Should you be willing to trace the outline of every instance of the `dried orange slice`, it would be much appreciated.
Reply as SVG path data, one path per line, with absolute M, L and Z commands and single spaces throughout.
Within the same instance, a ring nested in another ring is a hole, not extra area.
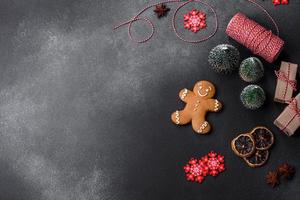
M 254 154 L 249 157 L 245 157 L 243 158 L 249 166 L 255 168 L 255 167 L 259 167 L 263 165 L 267 162 L 269 155 L 269 151 L 267 150 L 256 150 Z
M 256 149 L 261 150 L 266 150 L 270 148 L 273 144 L 274 142 L 274 138 L 273 134 L 270 130 L 265 127 L 256 127 L 256 128 L 252 130 L 250 134 L 253 136 L 255 143 Z
M 252 136 L 248 134 L 241 134 L 235 138 L 231 141 L 231 146 L 234 153 L 240 157 L 247 157 L 253 154 L 255 150 L 255 144 L 254 140 Z

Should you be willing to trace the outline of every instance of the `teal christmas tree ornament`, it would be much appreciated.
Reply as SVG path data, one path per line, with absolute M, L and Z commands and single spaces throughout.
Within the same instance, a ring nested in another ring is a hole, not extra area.
M 212 49 L 209 54 L 208 61 L 211 66 L 217 73 L 224 74 L 229 74 L 233 72 L 238 69 L 239 65 L 240 55 L 238 49 L 231 45 L 227 44 L 221 44 Z
M 260 86 L 256 85 L 249 85 L 245 87 L 241 93 L 240 98 L 244 106 L 249 109 L 254 110 L 255 110 L 261 107 L 264 103 L 266 99 L 266 96 L 264 91 Z
M 246 59 L 242 61 L 242 62 L 239 69 L 239 74 L 242 79 L 243 80 L 250 83 L 258 82 L 264 75 L 264 68 L 262 63 L 258 58 L 254 57 L 250 57 Z

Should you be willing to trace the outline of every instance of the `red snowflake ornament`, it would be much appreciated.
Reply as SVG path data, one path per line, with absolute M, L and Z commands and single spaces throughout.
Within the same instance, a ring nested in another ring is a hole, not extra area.
M 208 159 L 207 164 L 208 167 L 210 172 L 209 172 L 211 176 L 217 176 L 219 173 L 224 171 L 225 170 L 224 161 L 224 156 L 218 155 L 218 154 L 214 152 L 210 152 L 208 155 Z
M 275 6 L 280 5 L 288 5 L 289 4 L 289 0 L 272 0 L 272 2 Z
M 190 160 L 183 168 L 186 174 L 186 179 L 189 181 L 201 183 L 203 182 L 205 176 L 209 175 L 213 176 L 217 176 L 217 175 L 225 170 L 224 160 L 224 156 L 223 156 L 212 151 L 211 152 L 199 159 L 194 158 L 190 159 Z
M 206 14 L 198 10 L 194 9 L 188 13 L 184 15 L 184 28 L 187 29 L 188 29 L 195 33 L 202 29 L 206 28 Z
M 280 0 L 272 0 L 272 3 L 276 6 L 281 4 Z

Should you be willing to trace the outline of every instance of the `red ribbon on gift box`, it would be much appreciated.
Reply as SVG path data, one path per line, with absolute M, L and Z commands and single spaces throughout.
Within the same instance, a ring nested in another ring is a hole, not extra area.
M 300 110 L 298 108 L 298 104 L 296 99 L 294 98 L 292 98 L 289 102 L 289 106 L 292 111 L 294 112 L 294 116 L 291 119 L 285 126 L 285 127 L 281 129 L 282 131 L 286 129 L 289 125 L 295 118 L 295 117 L 299 118 L 297 119 L 300 120 Z
M 287 83 L 287 85 L 290 85 L 293 89 L 293 91 L 296 91 L 297 90 L 296 85 L 297 87 L 297 82 L 294 80 L 289 80 L 289 79 L 283 71 L 279 70 L 277 71 L 275 71 L 275 73 L 278 79 L 283 81 Z

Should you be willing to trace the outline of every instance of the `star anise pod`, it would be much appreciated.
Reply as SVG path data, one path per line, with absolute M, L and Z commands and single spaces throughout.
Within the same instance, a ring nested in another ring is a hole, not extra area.
M 286 163 L 283 164 L 278 167 L 278 173 L 282 176 L 287 179 L 291 179 L 295 173 L 295 168 L 290 165 Z
M 158 18 L 160 18 L 167 15 L 167 14 L 170 10 L 170 8 L 168 8 L 165 4 L 161 3 L 163 4 L 158 4 L 155 6 L 155 10 L 154 11 L 157 15 Z
M 274 187 L 280 184 L 279 179 L 279 174 L 276 172 L 271 171 L 269 172 L 268 172 L 266 176 L 266 180 L 267 184 L 268 184 L 273 187 Z

